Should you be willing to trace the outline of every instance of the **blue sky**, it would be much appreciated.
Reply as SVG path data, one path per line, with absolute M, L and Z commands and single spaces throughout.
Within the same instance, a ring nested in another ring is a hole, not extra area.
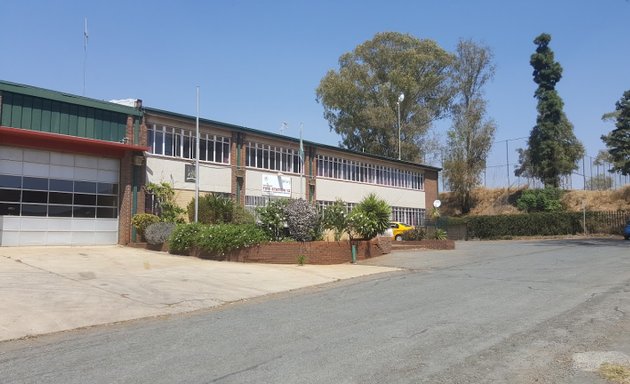
M 564 75 L 557 88 L 565 103 L 565 111 L 589 154 L 594 155 L 604 147 L 599 137 L 613 128 L 613 124 L 601 122 L 601 115 L 614 109 L 614 104 L 630 85 L 630 0 L 540 0 L 518 1 L 492 0 L 357 1 L 329 0 L 258 1 L 248 0 L 186 1 L 62 1 L 3 0 L 0 5 L 2 59 L 0 63 L 0 79 L 77 94 L 83 92 L 83 22 L 87 16 L 89 35 L 87 65 L 86 96 L 98 99 L 141 98 L 146 106 L 195 115 L 195 86 L 201 86 L 201 117 L 277 133 L 284 121 L 290 126 L 283 134 L 297 136 L 300 122 L 304 123 L 304 139 L 336 146 L 339 140 L 323 118 L 323 107 L 315 101 L 315 88 L 328 70 L 338 68 L 338 57 L 382 31 L 396 31 L 434 40 L 445 49 L 452 52 L 460 38 L 472 39 L 490 46 L 494 52 L 497 69 L 495 79 L 486 89 L 489 116 L 497 122 L 496 141 L 528 136 L 536 117 L 533 80 L 529 59 L 535 48 L 532 40 L 543 31 L 552 35 L 551 46 L 564 69 Z M 489 165 L 505 163 L 505 143 L 498 143 L 489 160 Z M 436 125 L 436 133 L 442 137 L 450 122 L 444 121 Z M 513 147 L 523 146 L 525 141 L 510 142 L 509 157 L 514 161 Z

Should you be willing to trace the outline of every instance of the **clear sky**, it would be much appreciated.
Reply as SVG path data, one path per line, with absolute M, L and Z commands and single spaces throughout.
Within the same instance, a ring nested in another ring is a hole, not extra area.
M 304 123 L 304 139 L 336 146 L 339 140 L 323 118 L 323 107 L 315 101 L 315 90 L 327 70 L 338 69 L 338 57 L 382 31 L 395 31 L 433 40 L 451 53 L 460 38 L 472 39 L 490 46 L 494 52 L 497 69 L 495 79 L 486 89 L 489 116 L 497 122 L 496 141 L 528 136 L 536 117 L 533 79 L 529 58 L 536 48 L 532 40 L 543 31 L 552 35 L 551 47 L 564 69 L 563 77 L 557 88 L 565 103 L 565 112 L 575 127 L 575 133 L 592 157 L 604 146 L 599 137 L 614 127 L 601 121 L 602 114 L 614 110 L 614 104 L 630 86 L 630 0 L 447 0 L 385 1 L 313 0 L 117 1 L 63 1 L 1 0 L 0 6 L 1 33 L 0 79 L 77 94 L 83 94 L 84 18 L 88 17 L 86 96 L 98 99 L 140 98 L 148 106 L 191 115 L 195 115 L 195 86 L 201 87 L 201 117 L 280 134 L 281 122 L 289 123 L 283 134 L 298 137 L 300 123 Z M 505 163 L 505 145 L 498 142 L 488 165 Z M 525 145 L 524 139 L 510 142 L 510 162 L 517 161 L 512 148 Z M 436 124 L 436 133 L 443 136 L 450 123 L 445 121 Z

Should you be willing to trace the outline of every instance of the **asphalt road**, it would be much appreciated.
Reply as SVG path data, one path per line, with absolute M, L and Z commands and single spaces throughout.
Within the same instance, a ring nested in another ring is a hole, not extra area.
M 584 240 L 485 242 L 458 243 L 456 251 L 422 252 L 398 252 L 369 262 L 382 265 L 404 267 L 405 271 L 354 279 L 189 314 L 99 327 L 0 344 L 0 381 L 8 383 L 396 383 L 604 383 L 594 373 L 581 371 L 574 364 L 574 353 L 594 351 L 617 351 L 630 355 L 630 241 Z

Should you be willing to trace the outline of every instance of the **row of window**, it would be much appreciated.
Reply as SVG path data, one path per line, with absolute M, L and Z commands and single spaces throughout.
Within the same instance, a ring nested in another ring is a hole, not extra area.
M 0 215 L 21 216 L 73 217 L 84 218 L 118 218 L 118 183 L 103 183 L 87 181 L 43 178 L 0 174 Z
M 79 193 L 118 195 L 118 184 L 114 183 L 107 183 L 59 179 L 54 179 L 13 175 L 0 174 L 0 188 L 17 189 L 22 189 L 40 191 L 74 192 Z
M 302 162 L 297 149 L 287 148 L 258 143 L 254 143 L 248 142 L 246 150 L 246 166 L 251 167 L 275 171 L 290 173 L 301 173 L 302 167 Z
M 118 218 L 118 208 L 96 207 L 90 207 L 59 205 L 35 204 L 24 204 L 0 202 L 0 215 L 15 216 L 37 216 L 60 217 L 89 218 Z
M 424 175 L 421 173 L 413 172 L 390 167 L 349 160 L 328 156 L 317 155 L 317 176 L 343 180 L 360 182 L 378 185 L 389 186 L 418 190 L 424 190 Z
M 178 128 L 163 126 L 159 127 L 154 125 L 148 131 L 148 144 L 151 148 L 151 153 L 153 154 L 190 159 L 196 159 L 196 145 L 195 134 L 191 131 Z M 230 138 L 205 133 L 201 135 L 200 139 L 199 160 L 224 164 L 230 164 Z
M 415 226 L 425 226 L 426 209 L 415 208 L 397 207 L 392 207 L 392 221 L 400 222 Z

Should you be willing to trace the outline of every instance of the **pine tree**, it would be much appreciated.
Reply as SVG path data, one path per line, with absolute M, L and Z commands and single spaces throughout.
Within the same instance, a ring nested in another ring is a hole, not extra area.
M 613 165 L 611 172 L 620 172 L 624 175 L 630 175 L 630 90 L 624 92 L 623 96 L 616 104 L 615 118 L 616 120 L 616 128 L 607 135 L 601 137 L 606 145 L 612 161 Z
M 536 123 L 531 132 L 528 142 L 528 146 L 519 171 L 528 173 L 541 180 L 546 187 L 560 187 L 561 176 L 570 175 L 572 171 L 578 168 L 577 161 L 584 155 L 584 148 L 573 132 L 573 126 L 563 112 L 564 103 L 554 88 L 562 76 L 562 67 L 554 58 L 554 53 L 548 46 L 551 39 L 549 34 L 544 33 L 535 38 L 534 42 L 537 46 L 536 52 L 531 56 L 530 63 L 534 69 L 533 73 L 534 81 L 538 86 L 534 96 L 538 101 L 537 108 L 538 114 Z

